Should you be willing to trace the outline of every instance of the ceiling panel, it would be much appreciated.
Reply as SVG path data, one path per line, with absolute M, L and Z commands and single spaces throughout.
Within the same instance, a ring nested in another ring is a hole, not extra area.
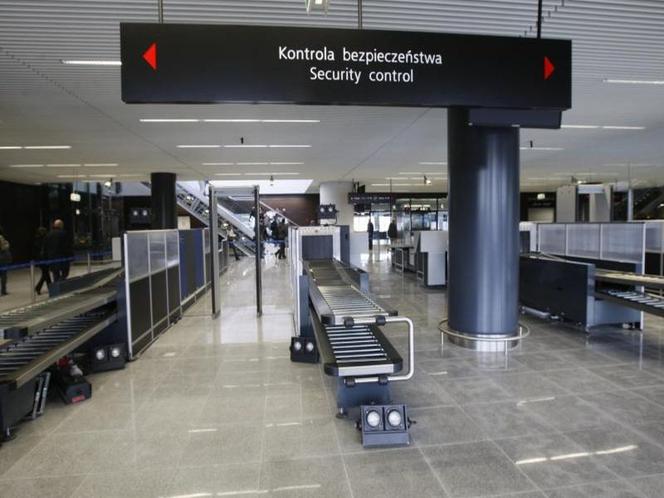
M 0 179 L 28 182 L 67 181 L 63 176 L 80 175 L 92 180 L 106 174 L 127 181 L 146 178 L 150 171 L 176 171 L 182 180 L 217 178 L 219 173 L 238 172 L 251 179 L 252 173 L 265 172 L 265 165 L 245 163 L 303 163 L 296 165 L 268 165 L 271 172 L 299 172 L 298 177 L 314 179 L 313 187 L 325 180 L 356 179 L 383 191 L 386 178 L 409 178 L 399 190 L 421 190 L 446 188 L 445 180 L 436 178 L 430 188 L 417 178 L 427 172 L 444 175 L 444 165 L 424 166 L 421 162 L 444 162 L 446 153 L 445 110 L 435 109 L 250 105 L 175 106 L 155 105 L 127 106 L 120 101 L 119 68 L 62 65 L 61 59 L 119 59 L 119 21 L 157 22 L 157 1 L 140 0 L 0 0 L 0 146 L 67 144 L 70 150 L 0 150 Z M 603 79 L 664 79 L 664 1 L 654 0 L 544 0 L 543 36 L 573 39 L 573 109 L 564 114 L 564 123 L 645 126 L 645 130 L 522 130 L 522 144 L 564 149 L 559 151 L 522 151 L 522 185 L 527 190 L 553 188 L 573 176 L 602 180 L 631 178 L 644 184 L 664 184 L 664 86 L 608 85 Z M 363 15 L 365 29 L 395 29 L 521 36 L 535 36 L 536 0 L 364 0 Z M 356 0 L 331 0 L 330 12 L 306 14 L 302 0 L 164 0 L 165 22 L 230 23 L 353 28 L 357 23 Z M 293 119 L 319 119 L 315 124 L 219 123 L 141 123 L 139 119 L 158 117 Z M 235 144 L 242 138 L 250 144 L 311 144 L 307 149 L 178 149 L 178 144 Z M 118 163 L 112 167 L 50 167 L 46 164 L 79 164 Z M 13 168 L 18 164 L 44 164 L 42 168 Z M 232 165 L 202 165 L 225 162 Z

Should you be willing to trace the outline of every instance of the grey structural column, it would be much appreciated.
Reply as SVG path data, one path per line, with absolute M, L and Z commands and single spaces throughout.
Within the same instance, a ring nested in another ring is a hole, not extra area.
M 151 174 L 151 207 L 152 229 L 173 229 L 177 228 L 177 204 L 175 187 L 176 181 L 176 174 L 170 173 L 157 172 Z
M 449 237 L 448 326 L 454 332 L 475 338 L 494 338 L 515 336 L 518 332 L 519 218 L 519 128 L 473 126 L 469 122 L 468 110 L 464 108 L 448 108 Z M 452 336 L 451 341 L 480 349 L 499 349 L 505 346 L 494 342 L 459 339 Z

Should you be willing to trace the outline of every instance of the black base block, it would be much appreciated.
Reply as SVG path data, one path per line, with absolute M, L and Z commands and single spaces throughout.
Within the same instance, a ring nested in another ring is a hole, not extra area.
M 290 353 L 290 358 L 292 362 L 318 363 L 319 359 L 319 352 L 313 337 L 296 336 L 291 338 Z
M 408 432 L 409 422 L 407 415 L 406 405 L 364 405 L 360 407 L 361 418 L 360 421 L 360 427 L 362 434 L 362 441 L 363 447 L 402 446 L 410 444 L 410 437 Z

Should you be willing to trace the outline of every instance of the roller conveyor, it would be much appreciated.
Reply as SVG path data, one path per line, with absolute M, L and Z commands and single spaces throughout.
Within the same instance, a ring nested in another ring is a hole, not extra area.
M 96 311 L 73 317 L 68 318 L 18 341 L 0 347 L 0 384 L 7 385 L 14 390 L 32 379 L 60 358 L 84 343 L 116 320 L 116 312 Z
M 116 300 L 117 294 L 115 287 L 100 287 L 73 294 L 55 298 L 39 303 L 19 308 L 0 314 L 0 332 L 7 338 L 17 338 L 25 335 L 29 335 L 61 322 L 69 318 L 77 316 Z
M 376 299 L 357 288 L 348 276 L 346 267 L 334 261 L 315 261 L 305 263 L 305 270 L 310 277 L 309 294 L 311 305 L 313 309 L 312 317 L 317 344 L 324 364 L 324 371 L 329 375 L 348 378 L 365 377 L 386 377 L 401 371 L 403 367 L 403 360 L 378 327 L 390 321 L 404 321 L 410 323 L 407 318 L 396 318 L 397 312 L 380 303 Z
M 664 298 L 646 293 L 630 290 L 605 289 L 605 290 L 595 292 L 596 297 L 604 299 L 644 311 L 648 313 L 664 317 Z

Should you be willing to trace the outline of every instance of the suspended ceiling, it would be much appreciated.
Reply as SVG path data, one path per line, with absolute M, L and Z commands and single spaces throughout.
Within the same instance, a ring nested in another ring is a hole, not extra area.
M 446 133 L 444 109 L 251 105 L 214 105 L 208 106 L 124 105 L 120 99 L 119 67 L 64 65 L 60 60 L 77 59 L 119 60 L 119 21 L 157 22 L 157 0 L 62 0 L 58 1 L 0 0 L 0 179 L 23 182 L 69 181 L 73 179 L 131 181 L 148 179 L 150 171 L 174 171 L 183 180 L 206 179 L 264 179 L 267 173 L 276 173 L 275 178 L 312 179 L 312 190 L 323 180 L 355 180 L 367 184 L 370 190 L 409 191 L 446 190 Z M 630 181 L 639 186 L 664 184 L 664 85 L 609 84 L 604 79 L 664 80 L 664 2 L 659 0 L 544 0 L 543 36 L 573 39 L 573 109 L 565 113 L 562 122 L 568 125 L 631 126 L 639 129 L 576 128 L 550 131 L 522 130 L 522 145 L 551 150 L 523 150 L 521 182 L 523 190 L 549 190 L 574 178 L 595 181 Z M 363 1 L 363 22 L 366 29 L 396 29 L 522 36 L 534 36 L 537 0 L 435 0 Z M 164 1 L 164 22 L 217 23 L 350 27 L 357 26 L 356 0 L 331 0 L 330 12 L 306 14 L 302 0 Z M 140 118 L 294 119 L 321 120 L 315 123 L 144 123 Z M 240 143 L 240 136 L 253 143 L 311 145 L 305 148 L 227 149 L 179 149 L 176 145 Z M 5 149 L 1 146 L 70 145 L 69 149 Z M 424 175 L 434 181 L 426 187 Z

